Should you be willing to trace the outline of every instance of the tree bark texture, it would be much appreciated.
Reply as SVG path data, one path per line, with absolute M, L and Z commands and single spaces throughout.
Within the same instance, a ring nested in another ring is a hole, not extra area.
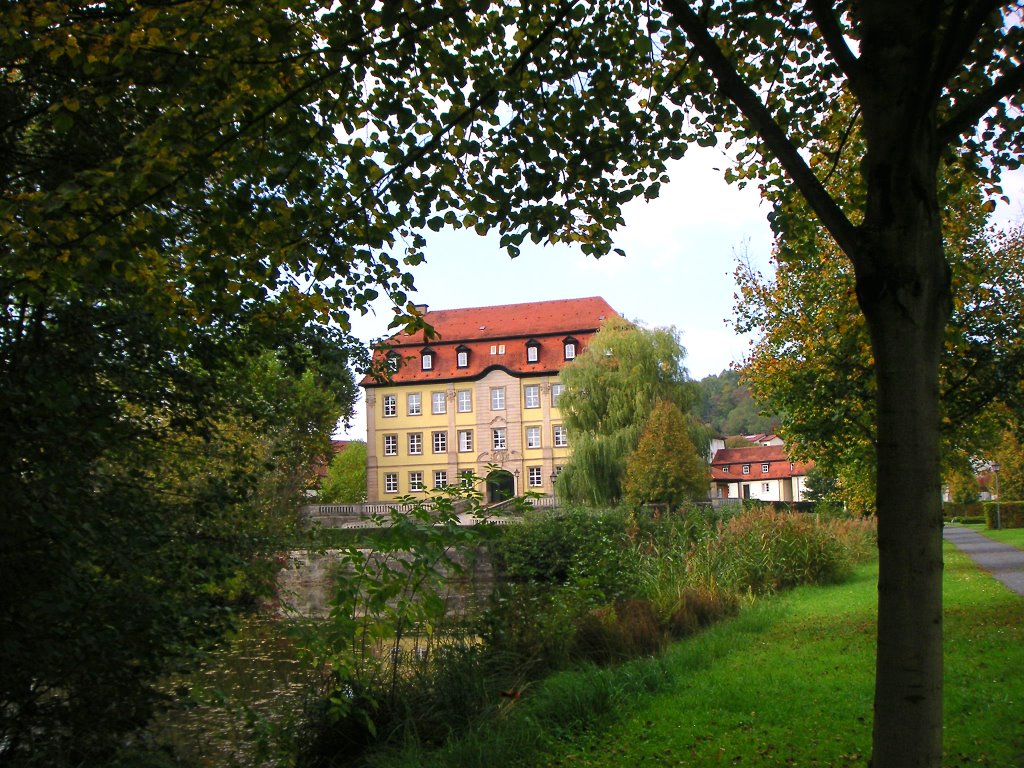
M 863 169 L 868 188 L 860 251 L 850 254 L 856 269 L 858 297 L 871 334 L 877 383 L 877 502 L 879 543 L 878 630 L 872 767 L 877 768 L 939 768 L 942 763 L 942 573 L 939 370 L 945 327 L 952 307 L 949 269 L 944 255 L 937 192 L 938 148 L 934 107 L 921 92 L 922 65 L 931 59 L 920 54 L 933 43 L 914 31 L 901 4 L 869 3 L 875 16 L 866 18 L 862 54 L 868 76 L 858 84 L 867 148 Z

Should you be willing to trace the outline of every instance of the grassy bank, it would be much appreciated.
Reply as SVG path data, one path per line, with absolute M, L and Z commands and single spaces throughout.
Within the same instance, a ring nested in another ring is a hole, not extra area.
M 408 752 L 376 756 L 375 765 L 493 766 L 609 766 L 632 765 L 865 766 L 869 755 L 873 667 L 875 567 L 863 566 L 846 584 L 830 587 L 803 587 L 750 606 L 737 618 L 675 645 L 661 659 L 637 661 L 615 668 L 558 674 L 509 704 L 504 718 L 434 754 Z M 945 584 L 946 614 L 946 765 L 1009 768 L 1024 765 L 1024 683 L 1024 602 L 974 567 L 966 558 L 947 546 Z

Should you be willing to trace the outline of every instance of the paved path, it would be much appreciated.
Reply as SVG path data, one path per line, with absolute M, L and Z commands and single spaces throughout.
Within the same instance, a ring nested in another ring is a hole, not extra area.
M 962 552 L 970 557 L 981 567 L 1016 593 L 1024 596 L 1024 551 L 993 540 L 972 530 L 957 525 L 946 525 L 943 531 L 944 538 L 952 543 Z

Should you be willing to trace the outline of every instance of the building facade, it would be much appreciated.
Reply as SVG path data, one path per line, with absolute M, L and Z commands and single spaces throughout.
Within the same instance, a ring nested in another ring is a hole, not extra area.
M 721 448 L 715 452 L 711 464 L 713 497 L 722 498 L 793 502 L 804 501 L 806 496 L 806 475 L 811 463 L 791 462 L 780 439 L 762 440 L 760 445 L 741 448 Z
M 601 297 L 486 307 L 433 311 L 422 308 L 424 319 L 436 332 L 428 341 L 422 332 L 397 334 L 377 357 L 391 372 L 389 381 L 366 376 L 361 383 L 366 395 L 367 429 L 367 497 L 370 502 L 391 500 L 400 495 L 417 494 L 459 482 L 468 474 L 486 478 L 486 501 L 491 503 L 530 491 L 552 494 L 556 475 L 567 460 L 570 448 L 558 403 L 562 388 L 560 370 L 582 352 L 602 323 L 617 314 Z

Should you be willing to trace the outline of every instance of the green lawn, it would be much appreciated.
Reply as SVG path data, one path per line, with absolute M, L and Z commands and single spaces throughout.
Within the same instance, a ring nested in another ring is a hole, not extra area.
M 402 764 L 493 765 L 496 752 L 502 765 L 559 766 L 817 766 L 866 766 L 870 748 L 876 566 L 865 566 L 849 584 L 825 588 L 802 588 L 749 607 L 739 617 L 674 646 L 663 659 L 626 664 L 625 671 L 605 670 L 563 674 L 529 692 L 505 718 L 439 755 L 403 755 Z M 945 580 L 946 620 L 946 766 L 1024 767 L 1024 601 L 975 568 L 971 562 L 947 545 Z M 620 682 L 644 677 L 643 664 L 651 678 L 644 688 Z

